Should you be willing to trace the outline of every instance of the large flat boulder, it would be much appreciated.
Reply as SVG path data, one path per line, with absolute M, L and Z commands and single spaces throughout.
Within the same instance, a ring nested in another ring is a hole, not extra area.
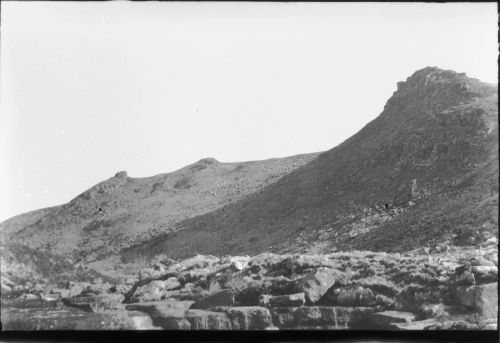
M 234 304 L 235 299 L 234 294 L 232 290 L 226 289 L 212 294 L 205 297 L 194 303 L 191 307 L 193 309 L 207 309 L 212 307 L 223 306 L 230 306 Z
M 215 312 L 202 310 L 192 309 L 186 312 L 186 319 L 190 322 L 191 326 L 191 330 L 231 330 L 231 322 L 229 318 L 226 313 L 220 312 Z
M 373 312 L 372 308 L 360 307 L 346 307 L 324 306 L 304 306 L 302 307 L 276 307 L 270 309 L 273 319 L 273 323 L 280 328 L 313 327 L 314 326 L 319 327 L 330 326 L 338 329 L 342 329 L 354 327 L 360 327 L 359 323 L 363 322 L 363 318 L 369 313 Z
M 231 322 L 231 326 L 233 330 L 262 330 L 273 326 L 272 318 L 270 313 L 268 309 L 264 307 L 256 306 L 246 306 L 242 307 L 231 307 L 226 310 L 226 312 Z

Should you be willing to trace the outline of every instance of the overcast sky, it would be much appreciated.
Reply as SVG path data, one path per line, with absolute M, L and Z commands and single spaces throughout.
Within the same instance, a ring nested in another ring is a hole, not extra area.
M 400 4 L 380 3 L 271 3 L 46 2 L 3 2 L 1 14 L 0 221 L 23 212 L 64 203 L 95 184 L 125 169 L 133 178 L 173 171 L 207 156 L 223 162 L 257 160 L 327 150 L 339 144 L 377 116 L 396 88 L 396 83 L 405 79 L 418 69 L 429 66 L 456 70 L 488 82 L 497 83 L 497 16 L 495 3 Z

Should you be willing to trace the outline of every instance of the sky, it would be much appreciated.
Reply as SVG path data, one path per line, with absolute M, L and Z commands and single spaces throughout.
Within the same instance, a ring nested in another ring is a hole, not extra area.
M 65 203 L 92 186 L 125 169 L 130 177 L 144 177 L 172 171 L 207 157 L 213 157 L 222 162 L 257 160 L 328 150 L 342 142 L 380 114 L 386 102 L 396 89 L 396 83 L 404 80 L 417 70 L 429 66 L 451 69 L 491 83 L 497 83 L 497 12 L 495 3 L 258 3 L 88 2 L 2 2 L 0 49 L 0 221 L 24 212 Z

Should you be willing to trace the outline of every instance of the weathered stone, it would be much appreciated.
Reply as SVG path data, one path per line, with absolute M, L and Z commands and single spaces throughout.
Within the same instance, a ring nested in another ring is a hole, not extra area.
M 28 311 L 21 309 L 10 309 L 6 310 L 2 308 L 2 330 L 19 330 L 23 331 L 30 330 L 101 330 L 105 329 L 112 330 L 117 330 L 126 329 L 131 330 L 135 328 L 132 319 L 125 313 L 117 311 L 99 313 L 87 312 L 72 308 L 56 309 L 39 308 Z
M 335 284 L 336 279 L 339 275 L 339 272 L 337 270 L 323 267 L 312 271 L 308 273 L 299 281 L 297 285 L 297 289 L 304 292 L 306 300 L 310 303 L 316 303 L 328 290 L 331 287 Z
M 385 312 L 372 313 L 367 316 L 367 320 L 374 328 L 379 329 L 389 329 L 389 324 L 394 323 L 407 323 L 411 322 L 415 320 L 415 315 L 409 312 L 393 311 L 383 311 Z
M 156 301 L 160 300 L 166 296 L 168 290 L 174 289 L 178 288 L 181 284 L 176 277 L 172 277 L 165 280 L 155 280 L 148 283 L 147 284 L 136 289 L 134 293 L 134 299 L 145 302 L 150 301 Z
M 124 299 L 124 296 L 120 294 L 106 294 L 96 295 L 91 294 L 85 295 L 75 296 L 68 298 L 61 299 L 66 306 L 69 306 L 92 312 L 102 312 L 106 310 L 113 309 L 120 309 L 124 307 L 122 303 Z
M 214 312 L 202 310 L 191 310 L 186 311 L 186 319 L 190 322 L 192 330 L 231 330 L 231 322 L 226 314 L 221 312 Z
M 490 283 L 481 285 L 466 287 L 468 288 L 458 287 L 456 291 L 457 298 L 462 305 L 466 306 L 475 311 L 480 315 L 489 318 L 497 317 L 498 311 L 498 283 Z
M 479 257 L 475 257 L 472 259 L 470 261 L 471 266 L 495 266 L 494 263 L 482 257 L 478 256 Z
M 164 281 L 164 286 L 166 290 L 171 290 L 179 288 L 181 285 L 177 277 L 171 277 Z
M 166 300 L 164 301 L 152 302 L 146 303 L 130 304 L 126 306 L 126 309 L 130 311 L 141 311 L 149 314 L 153 321 L 154 325 L 159 326 L 165 329 L 190 329 L 190 323 L 185 318 L 185 314 L 189 308 L 194 303 L 191 301 L 176 301 Z
M 244 307 L 232 307 L 228 309 L 226 313 L 230 319 L 232 328 L 234 330 L 251 330 L 255 329 L 260 330 L 273 326 L 271 315 L 268 309 L 263 307 L 255 306 L 246 306 Z
M 134 326 L 134 330 L 160 330 L 161 328 L 154 325 L 151 317 L 150 316 L 139 311 L 128 311 L 128 314 L 133 321 Z
M 395 305 L 395 301 L 392 299 L 384 295 L 378 294 L 375 297 L 375 301 L 377 305 L 382 307 L 385 309 L 392 309 Z
M 221 306 L 230 306 L 234 304 L 234 295 L 233 291 L 227 289 L 212 294 L 194 303 L 191 308 L 194 309 L 207 309 L 212 307 Z
M 179 263 L 181 267 L 181 270 L 199 269 L 203 269 L 209 267 L 210 267 L 219 262 L 220 262 L 220 259 L 214 256 L 210 255 L 198 255 L 184 260 Z
M 232 256 L 234 257 L 229 257 L 227 262 L 231 265 L 230 266 L 234 268 L 235 270 L 240 271 L 247 267 L 247 266 L 251 259 L 249 256 Z
M 305 302 L 305 294 L 303 293 L 298 293 L 294 294 L 278 296 L 273 296 L 269 298 L 268 303 L 269 301 L 269 306 L 274 307 L 294 307 L 303 306 Z
M 375 295 L 371 289 L 359 286 L 359 287 L 353 289 L 351 288 L 339 288 L 334 290 L 333 293 L 327 294 L 325 301 L 330 302 L 334 305 L 354 307 L 359 306 L 367 307 L 376 305 Z
M 471 271 L 474 275 L 475 279 L 478 283 L 489 283 L 494 282 L 498 280 L 498 271 L 497 266 L 493 265 L 491 266 L 472 266 Z
M 290 328 L 302 326 L 333 326 L 339 329 L 350 327 L 358 327 L 360 322 L 362 322 L 365 315 L 374 311 L 370 308 L 362 307 L 348 307 L 326 306 L 307 306 L 303 307 L 279 307 L 271 308 L 271 312 L 273 319 L 273 323 L 277 326 L 283 328 Z
M 274 296 L 267 294 L 263 294 L 259 296 L 259 301 L 258 299 L 259 305 L 260 306 L 265 307 L 269 307 L 269 300 Z
M 467 285 L 465 286 L 473 285 L 476 283 L 474 274 L 469 271 L 465 271 L 459 275 L 455 280 L 456 284 L 459 285 Z
M 156 270 L 152 268 L 144 268 L 138 272 L 138 278 L 141 282 L 141 280 L 145 280 L 149 278 L 158 278 L 162 275 L 162 271 Z
M 419 321 L 407 322 L 392 323 L 388 324 L 387 329 L 392 330 L 411 331 L 434 330 L 449 330 L 453 329 L 458 330 L 479 329 L 478 328 L 474 328 L 473 324 L 467 323 L 463 321 L 459 320 L 441 320 L 434 318 Z
M 40 296 L 35 294 L 26 293 L 21 295 L 17 298 L 15 299 L 18 301 L 31 300 L 35 300 L 40 299 Z

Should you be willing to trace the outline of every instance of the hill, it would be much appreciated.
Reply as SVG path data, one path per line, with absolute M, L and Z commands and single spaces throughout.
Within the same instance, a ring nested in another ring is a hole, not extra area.
M 254 254 L 266 251 L 323 253 L 336 250 L 363 249 L 379 251 L 401 251 L 444 241 L 456 245 L 475 245 L 497 234 L 498 198 L 498 87 L 468 77 L 464 74 L 432 67 L 428 67 L 416 72 L 404 82 L 399 82 L 396 91 L 386 104 L 382 113 L 356 134 L 338 146 L 322 154 L 303 167 L 293 171 L 272 184 L 234 203 L 217 210 L 182 222 L 174 232 L 165 233 L 151 241 L 121 251 L 124 258 L 140 254 L 151 256 L 161 253 L 174 257 L 186 257 L 196 252 L 206 254 Z
M 119 172 L 113 177 L 100 183 L 84 192 L 66 204 L 27 213 L 10 219 L 0 224 L 0 235 L 4 243 L 15 243 L 54 254 L 71 257 L 77 260 L 92 261 L 116 254 L 122 248 L 157 236 L 161 233 L 169 232 L 179 222 L 191 217 L 210 212 L 238 200 L 277 180 L 284 175 L 314 159 L 318 155 L 314 153 L 270 160 L 236 163 L 221 163 L 212 158 L 203 159 L 174 172 L 143 178 L 128 177 L 126 172 Z

